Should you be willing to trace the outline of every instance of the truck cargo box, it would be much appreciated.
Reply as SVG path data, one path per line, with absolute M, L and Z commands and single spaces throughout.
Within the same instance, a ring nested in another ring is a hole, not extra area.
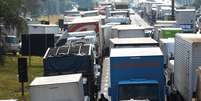
M 131 47 L 154 47 L 159 45 L 158 42 L 151 38 L 147 38 L 149 37 L 145 38 L 116 38 L 110 39 L 111 44 L 110 42 L 110 48 L 117 48 L 128 47 L 126 48 Z
M 110 81 L 111 87 L 109 90 L 109 94 L 111 97 L 112 101 L 126 100 L 130 100 L 131 98 L 137 100 L 142 99 L 146 99 L 160 101 L 165 101 L 165 80 L 163 62 L 163 55 L 159 47 L 150 47 L 148 48 L 115 48 L 111 49 L 110 58 Z M 151 91 L 150 93 L 148 92 Z
M 196 74 L 196 70 L 201 64 L 201 35 L 199 34 L 179 34 L 176 36 L 175 45 L 175 61 L 174 76 L 174 80 L 176 88 L 182 96 L 186 101 L 190 101 L 192 99 L 192 95 L 196 90 L 196 81 L 197 77 Z
M 59 26 L 57 25 L 52 25 L 54 24 L 49 25 L 41 24 L 28 24 L 28 30 L 29 28 L 28 33 L 29 34 L 54 34 L 59 33 Z
M 112 27 L 112 31 L 111 38 L 132 38 L 141 37 L 145 37 L 145 31 L 144 33 L 145 29 L 146 28 L 136 26 L 134 25 L 116 25 L 118 26 L 114 26 Z
M 82 76 L 81 74 L 71 74 L 69 75 L 52 76 L 44 77 L 37 77 L 31 82 L 30 87 L 30 100 L 33 101 L 70 101 L 84 101 L 84 96 Z
M 95 19 L 91 20 L 85 20 L 79 21 L 67 22 L 63 23 L 65 24 L 69 27 L 67 27 L 68 32 L 73 32 L 88 31 L 95 31 L 97 33 L 101 32 L 100 31 L 100 21 L 98 20 L 93 20 Z
M 193 33 L 195 30 L 196 14 L 196 10 L 194 9 L 176 9 L 175 14 L 175 18 L 177 22 L 177 27 L 181 27 L 184 32 L 188 32 Z

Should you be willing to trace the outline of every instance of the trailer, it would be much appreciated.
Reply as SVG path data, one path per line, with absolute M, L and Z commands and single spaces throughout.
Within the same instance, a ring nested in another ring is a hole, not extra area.
M 44 74 L 46 76 L 52 75 L 71 74 L 78 73 L 82 73 L 84 81 L 84 92 L 85 96 L 89 96 L 91 100 L 89 101 L 94 101 L 95 97 L 97 93 L 97 88 L 98 84 L 95 82 L 97 82 L 96 80 L 100 77 L 96 77 L 97 72 L 94 71 L 98 68 L 96 68 L 94 50 L 94 45 L 88 44 L 84 44 L 80 43 L 82 44 L 75 44 L 59 47 L 53 48 L 49 48 L 43 58 Z
M 176 88 L 182 97 L 185 101 L 191 101 L 194 92 L 195 93 L 196 91 L 196 82 L 197 78 L 196 74 L 196 70 L 201 64 L 201 56 L 200 52 L 201 48 L 201 35 L 192 33 L 193 34 L 182 34 L 182 33 L 176 35 L 175 44 L 175 60 L 174 65 L 175 63 L 174 74 L 174 83 Z
M 145 48 L 113 48 L 111 49 L 110 58 L 110 81 L 109 96 L 111 96 L 111 101 L 130 100 L 132 99 L 137 100 L 161 101 L 165 101 L 165 79 L 163 63 L 163 55 L 159 47 L 147 47 Z
M 30 100 L 33 101 L 84 101 L 84 94 L 83 87 L 82 74 L 71 74 L 67 75 L 52 76 L 44 77 L 37 77 L 31 82 L 30 87 Z
M 114 26 L 113 25 L 112 30 L 111 38 L 132 38 L 141 37 L 145 37 L 145 28 L 143 27 L 141 27 L 133 25 L 116 25 L 118 26 Z

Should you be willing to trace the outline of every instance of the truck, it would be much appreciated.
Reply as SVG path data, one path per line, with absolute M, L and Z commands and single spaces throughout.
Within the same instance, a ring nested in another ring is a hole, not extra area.
M 94 31 L 98 34 L 96 34 L 97 40 L 97 44 L 101 44 L 101 40 L 100 37 L 101 33 L 101 29 L 100 24 L 101 26 L 101 21 L 96 19 L 91 19 L 93 20 L 84 20 L 80 21 L 79 19 L 79 21 L 67 22 L 63 24 L 68 26 L 67 27 L 68 32 L 73 32 L 88 31 Z M 100 60 L 101 62 L 102 50 L 101 52 L 101 47 L 100 47 L 97 45 L 96 44 L 97 49 L 96 47 L 97 51 L 97 57 L 101 59 Z
M 94 101 L 95 97 L 97 93 L 97 86 L 98 86 L 97 82 L 98 75 L 96 76 L 97 73 L 94 71 L 97 70 L 97 65 L 94 63 L 96 62 L 94 52 L 94 45 L 90 44 L 76 43 L 72 43 L 74 44 L 71 44 L 59 47 L 52 48 L 48 48 L 43 58 L 44 76 L 58 75 L 67 74 L 82 73 L 84 81 L 84 94 L 85 96 L 89 96 L 91 100 L 89 101 Z
M 165 80 L 163 62 L 163 55 L 159 47 L 146 47 L 142 48 L 113 48 L 111 49 L 110 58 L 110 81 L 109 96 L 111 96 L 111 101 L 124 101 L 133 99 L 135 100 L 139 100 L 160 101 L 165 101 Z
M 44 77 L 37 77 L 31 82 L 30 87 L 30 100 L 33 101 L 84 101 L 84 96 L 83 85 L 82 74 L 71 74 L 67 75 L 52 76 Z
M 145 28 L 143 27 L 141 27 L 133 25 L 116 25 L 118 26 L 114 26 L 113 25 L 112 30 L 111 38 L 132 38 L 141 37 L 145 37 Z
M 109 15 L 111 16 L 107 17 L 106 22 L 106 23 L 117 22 L 123 24 L 130 24 L 131 22 L 129 10 L 114 10 L 116 11 L 112 11 L 108 12 L 111 13 Z
M 176 89 L 184 100 L 187 101 L 191 101 L 194 93 L 196 92 L 196 81 L 197 79 L 196 70 L 201 64 L 201 56 L 200 52 L 201 48 L 201 35 L 199 34 L 191 33 L 185 34 L 181 33 L 176 35 L 175 44 L 175 51 L 174 74 L 174 84 L 176 88 Z
M 194 33 L 195 31 L 196 14 L 196 10 L 194 9 L 176 9 L 175 13 L 175 17 L 177 22 L 177 27 L 181 27 L 184 32 L 189 33 Z

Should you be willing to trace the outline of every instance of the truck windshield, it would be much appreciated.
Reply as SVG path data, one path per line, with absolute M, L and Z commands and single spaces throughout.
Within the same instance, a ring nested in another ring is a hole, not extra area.
M 132 85 L 134 84 L 130 85 L 132 84 L 127 85 L 123 84 L 125 85 L 120 85 L 119 92 L 119 99 L 120 101 L 123 100 L 128 100 L 132 99 L 139 100 L 143 100 L 147 99 L 151 101 L 156 101 L 160 100 L 158 98 L 158 85 L 156 84 L 142 84 Z
M 9 43 L 17 43 L 17 41 L 16 37 L 6 37 L 6 42 Z

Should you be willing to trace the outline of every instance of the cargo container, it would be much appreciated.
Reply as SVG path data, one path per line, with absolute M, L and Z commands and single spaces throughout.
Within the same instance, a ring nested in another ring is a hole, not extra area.
M 159 33 L 155 33 L 154 38 L 154 39 L 159 40 L 161 39 L 159 38 L 174 38 L 176 34 L 177 33 L 181 33 L 182 31 L 182 29 L 180 28 L 160 28 L 159 31 Z
M 104 25 L 105 23 L 106 16 L 102 15 L 99 15 L 95 16 L 83 17 L 79 18 L 79 17 L 74 19 L 73 22 L 76 22 L 81 21 L 79 22 L 92 20 L 97 20 L 101 22 L 101 25 Z
M 106 19 L 106 23 L 119 23 L 123 25 L 130 24 L 131 22 L 130 18 L 122 16 L 111 16 L 113 17 L 109 17 Z
M 137 47 L 155 47 L 159 46 L 158 42 L 151 38 L 114 38 L 109 40 L 111 41 L 110 45 L 110 48 L 122 48 Z
M 191 33 L 195 31 L 196 14 L 196 10 L 194 9 L 176 9 L 175 13 L 175 17 L 177 22 L 177 27 L 181 27 L 184 32 L 189 32 Z
M 176 35 L 175 44 L 175 61 L 174 76 L 174 80 L 175 86 L 176 88 L 184 99 L 186 101 L 191 101 L 193 95 L 192 95 L 196 90 L 196 81 L 197 77 L 196 74 L 196 70 L 201 64 L 201 53 L 200 55 L 201 47 L 201 35 L 199 34 L 195 34 L 191 33 L 193 34 L 178 34 Z
M 28 24 L 28 34 L 55 34 L 59 33 L 59 26 L 57 25 L 52 24 L 48 25 L 42 24 Z
M 164 57 L 164 65 L 166 66 L 168 63 L 169 59 L 174 59 L 174 55 L 175 43 L 175 39 L 173 38 L 168 38 L 166 39 L 160 39 L 160 43 L 159 41 L 160 45 L 160 47 L 163 53 Z
M 71 74 L 67 75 L 54 76 L 42 77 L 37 77 L 31 82 L 30 87 L 30 100 L 33 101 L 84 101 L 84 94 L 83 87 L 82 74 Z
M 129 7 L 129 0 L 114 0 L 115 9 L 128 9 Z
M 141 27 L 133 25 L 116 25 L 118 26 L 114 26 L 113 25 L 112 30 L 111 38 L 132 38 L 141 37 L 145 37 L 145 31 L 144 33 L 145 29 L 144 27 Z
M 129 10 L 116 10 L 114 11 L 110 11 L 110 15 L 113 16 L 120 16 L 129 17 Z
M 94 101 L 95 97 L 97 93 L 96 89 L 97 85 L 96 82 L 96 78 L 98 78 L 99 77 L 95 77 L 96 73 L 94 70 L 96 69 L 95 61 L 94 48 L 93 48 L 94 46 L 90 44 L 73 44 L 71 45 L 53 48 L 49 48 L 46 53 L 43 59 L 44 75 L 47 76 L 52 75 L 71 74 L 78 73 L 82 73 L 85 82 L 84 85 L 84 93 L 85 95 L 90 97 L 91 100 L 89 101 Z
M 150 47 L 148 48 L 117 48 L 111 49 L 110 58 L 110 81 L 109 96 L 111 96 L 111 101 L 115 101 L 130 100 L 132 99 L 137 100 L 161 101 L 165 101 L 165 79 L 163 63 L 163 55 L 159 47 Z
M 80 12 L 79 11 L 75 11 L 72 10 L 68 11 L 64 11 L 64 18 L 63 16 L 64 22 L 70 22 L 74 20 L 76 18 L 81 18 Z

